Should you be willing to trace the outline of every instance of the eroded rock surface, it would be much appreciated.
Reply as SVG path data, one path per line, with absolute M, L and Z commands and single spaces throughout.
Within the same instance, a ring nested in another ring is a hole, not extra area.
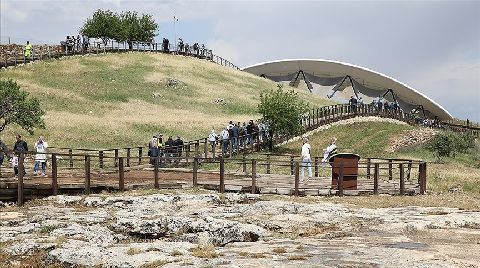
M 213 194 L 156 194 L 135 196 L 129 195 L 56 196 L 45 199 L 37 206 L 11 211 L 0 211 L 0 253 L 9 254 L 11 260 L 41 251 L 45 252 L 47 260 L 52 263 L 61 263 L 67 267 L 75 265 L 110 267 L 141 267 L 145 265 L 168 267 L 190 266 L 239 267 L 294 267 L 307 266 L 335 267 L 342 266 L 355 267 L 359 266 L 416 267 L 477 267 L 479 258 L 475 252 L 480 252 L 480 212 L 472 212 L 449 208 L 408 207 L 372 209 L 354 207 L 331 203 L 326 199 L 318 198 L 316 202 L 285 197 L 266 200 L 258 195 L 243 194 L 231 194 L 221 195 Z

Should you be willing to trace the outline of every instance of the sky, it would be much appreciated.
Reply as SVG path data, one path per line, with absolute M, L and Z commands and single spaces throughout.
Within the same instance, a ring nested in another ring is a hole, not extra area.
M 152 15 L 160 27 L 156 39 L 159 43 L 165 37 L 173 41 L 175 35 L 190 43 L 196 42 L 204 43 L 218 55 L 241 67 L 272 60 L 299 58 L 323 59 L 340 61 L 364 67 L 385 74 L 410 86 L 428 96 L 448 110 L 455 117 L 480 122 L 480 1 L 207 1 L 167 0 L 163 1 L 81 0 L 46 1 L 42 0 L 0 0 L 0 34 L 2 43 L 8 42 L 8 37 L 13 42 L 24 43 L 27 39 L 35 43 L 57 43 L 69 35 L 76 35 L 86 19 L 97 9 L 107 9 L 118 12 L 129 10 Z M 174 25 L 173 16 L 178 18 Z

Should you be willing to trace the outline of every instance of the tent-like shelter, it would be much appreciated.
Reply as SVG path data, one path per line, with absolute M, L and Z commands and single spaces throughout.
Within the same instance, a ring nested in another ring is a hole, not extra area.
M 277 82 L 290 82 L 290 86 L 298 86 L 299 80 L 304 80 L 310 90 L 313 88 L 312 83 L 324 86 L 332 86 L 332 96 L 337 91 L 341 91 L 350 86 L 354 89 L 355 94 L 360 93 L 366 96 L 374 98 L 381 96 L 391 101 L 396 101 L 405 112 L 423 110 L 426 115 L 432 118 L 437 115 L 440 120 L 448 120 L 453 118 L 448 111 L 431 99 L 409 86 L 381 73 L 370 70 L 362 67 L 340 62 L 316 59 L 292 59 L 261 63 L 243 68 L 243 71 L 267 78 Z

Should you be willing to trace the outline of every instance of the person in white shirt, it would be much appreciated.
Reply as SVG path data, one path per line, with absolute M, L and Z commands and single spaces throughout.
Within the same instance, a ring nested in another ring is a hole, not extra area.
M 325 167 L 328 160 L 330 156 L 336 153 L 336 149 L 337 149 L 336 143 L 337 139 L 334 137 L 333 137 L 330 144 L 324 151 L 324 156 L 322 160 L 322 167 Z
M 308 142 L 308 138 L 306 137 L 303 138 L 303 143 L 301 151 L 302 163 L 302 170 L 301 175 L 303 180 L 304 176 L 304 169 L 307 168 L 308 170 L 308 177 L 311 178 L 312 176 L 311 157 L 311 147 L 309 143 Z
M 208 137 L 208 139 L 210 143 L 212 150 L 213 151 L 215 150 L 216 142 L 218 138 L 217 134 L 216 134 L 214 129 L 212 127 L 212 130 Z
M 44 139 L 43 137 L 39 137 L 38 141 L 35 143 L 34 147 L 37 153 L 36 152 L 35 159 L 33 175 L 37 175 L 40 166 L 41 164 L 42 171 L 41 175 L 46 177 L 46 170 L 47 152 L 48 144 Z
M 223 146 L 223 152 L 226 153 L 228 148 L 229 143 L 229 137 L 228 126 L 224 128 L 220 134 L 221 139 Z

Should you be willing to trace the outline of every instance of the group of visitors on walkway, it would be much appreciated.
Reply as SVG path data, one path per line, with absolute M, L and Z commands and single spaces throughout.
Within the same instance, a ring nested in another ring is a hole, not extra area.
M 178 134 L 175 140 L 170 135 L 166 141 L 163 140 L 163 134 L 155 134 L 149 142 L 148 147 L 149 147 L 148 154 L 150 158 L 150 164 L 154 164 L 155 159 L 159 157 L 176 158 L 174 161 L 177 163 L 180 161 L 177 159 L 182 156 L 184 142 Z
M 5 142 L 0 139 L 0 176 L 1 174 L 1 168 L 4 162 L 6 157 L 13 168 L 15 177 L 18 177 L 20 170 L 25 175 L 26 156 L 29 151 L 27 142 L 22 139 L 21 135 L 17 134 L 15 138 L 17 138 L 11 150 L 9 150 Z M 35 143 L 34 148 L 36 153 L 34 158 L 33 175 L 37 175 L 46 176 L 47 158 L 47 154 L 48 144 L 41 135 Z M 20 157 L 23 157 L 23 164 L 24 165 L 20 166 Z
M 237 152 L 240 148 L 245 146 L 252 145 L 257 139 L 261 143 L 266 142 L 269 138 L 269 129 L 268 125 L 260 121 L 254 122 L 254 120 L 250 120 L 248 123 L 244 122 L 243 123 L 239 122 L 235 123 L 231 120 L 222 130 L 218 135 L 213 127 L 208 137 L 208 140 L 211 146 L 213 152 L 215 152 L 217 144 L 220 143 L 223 154 L 227 153 L 230 144 L 232 145 L 232 149 Z

